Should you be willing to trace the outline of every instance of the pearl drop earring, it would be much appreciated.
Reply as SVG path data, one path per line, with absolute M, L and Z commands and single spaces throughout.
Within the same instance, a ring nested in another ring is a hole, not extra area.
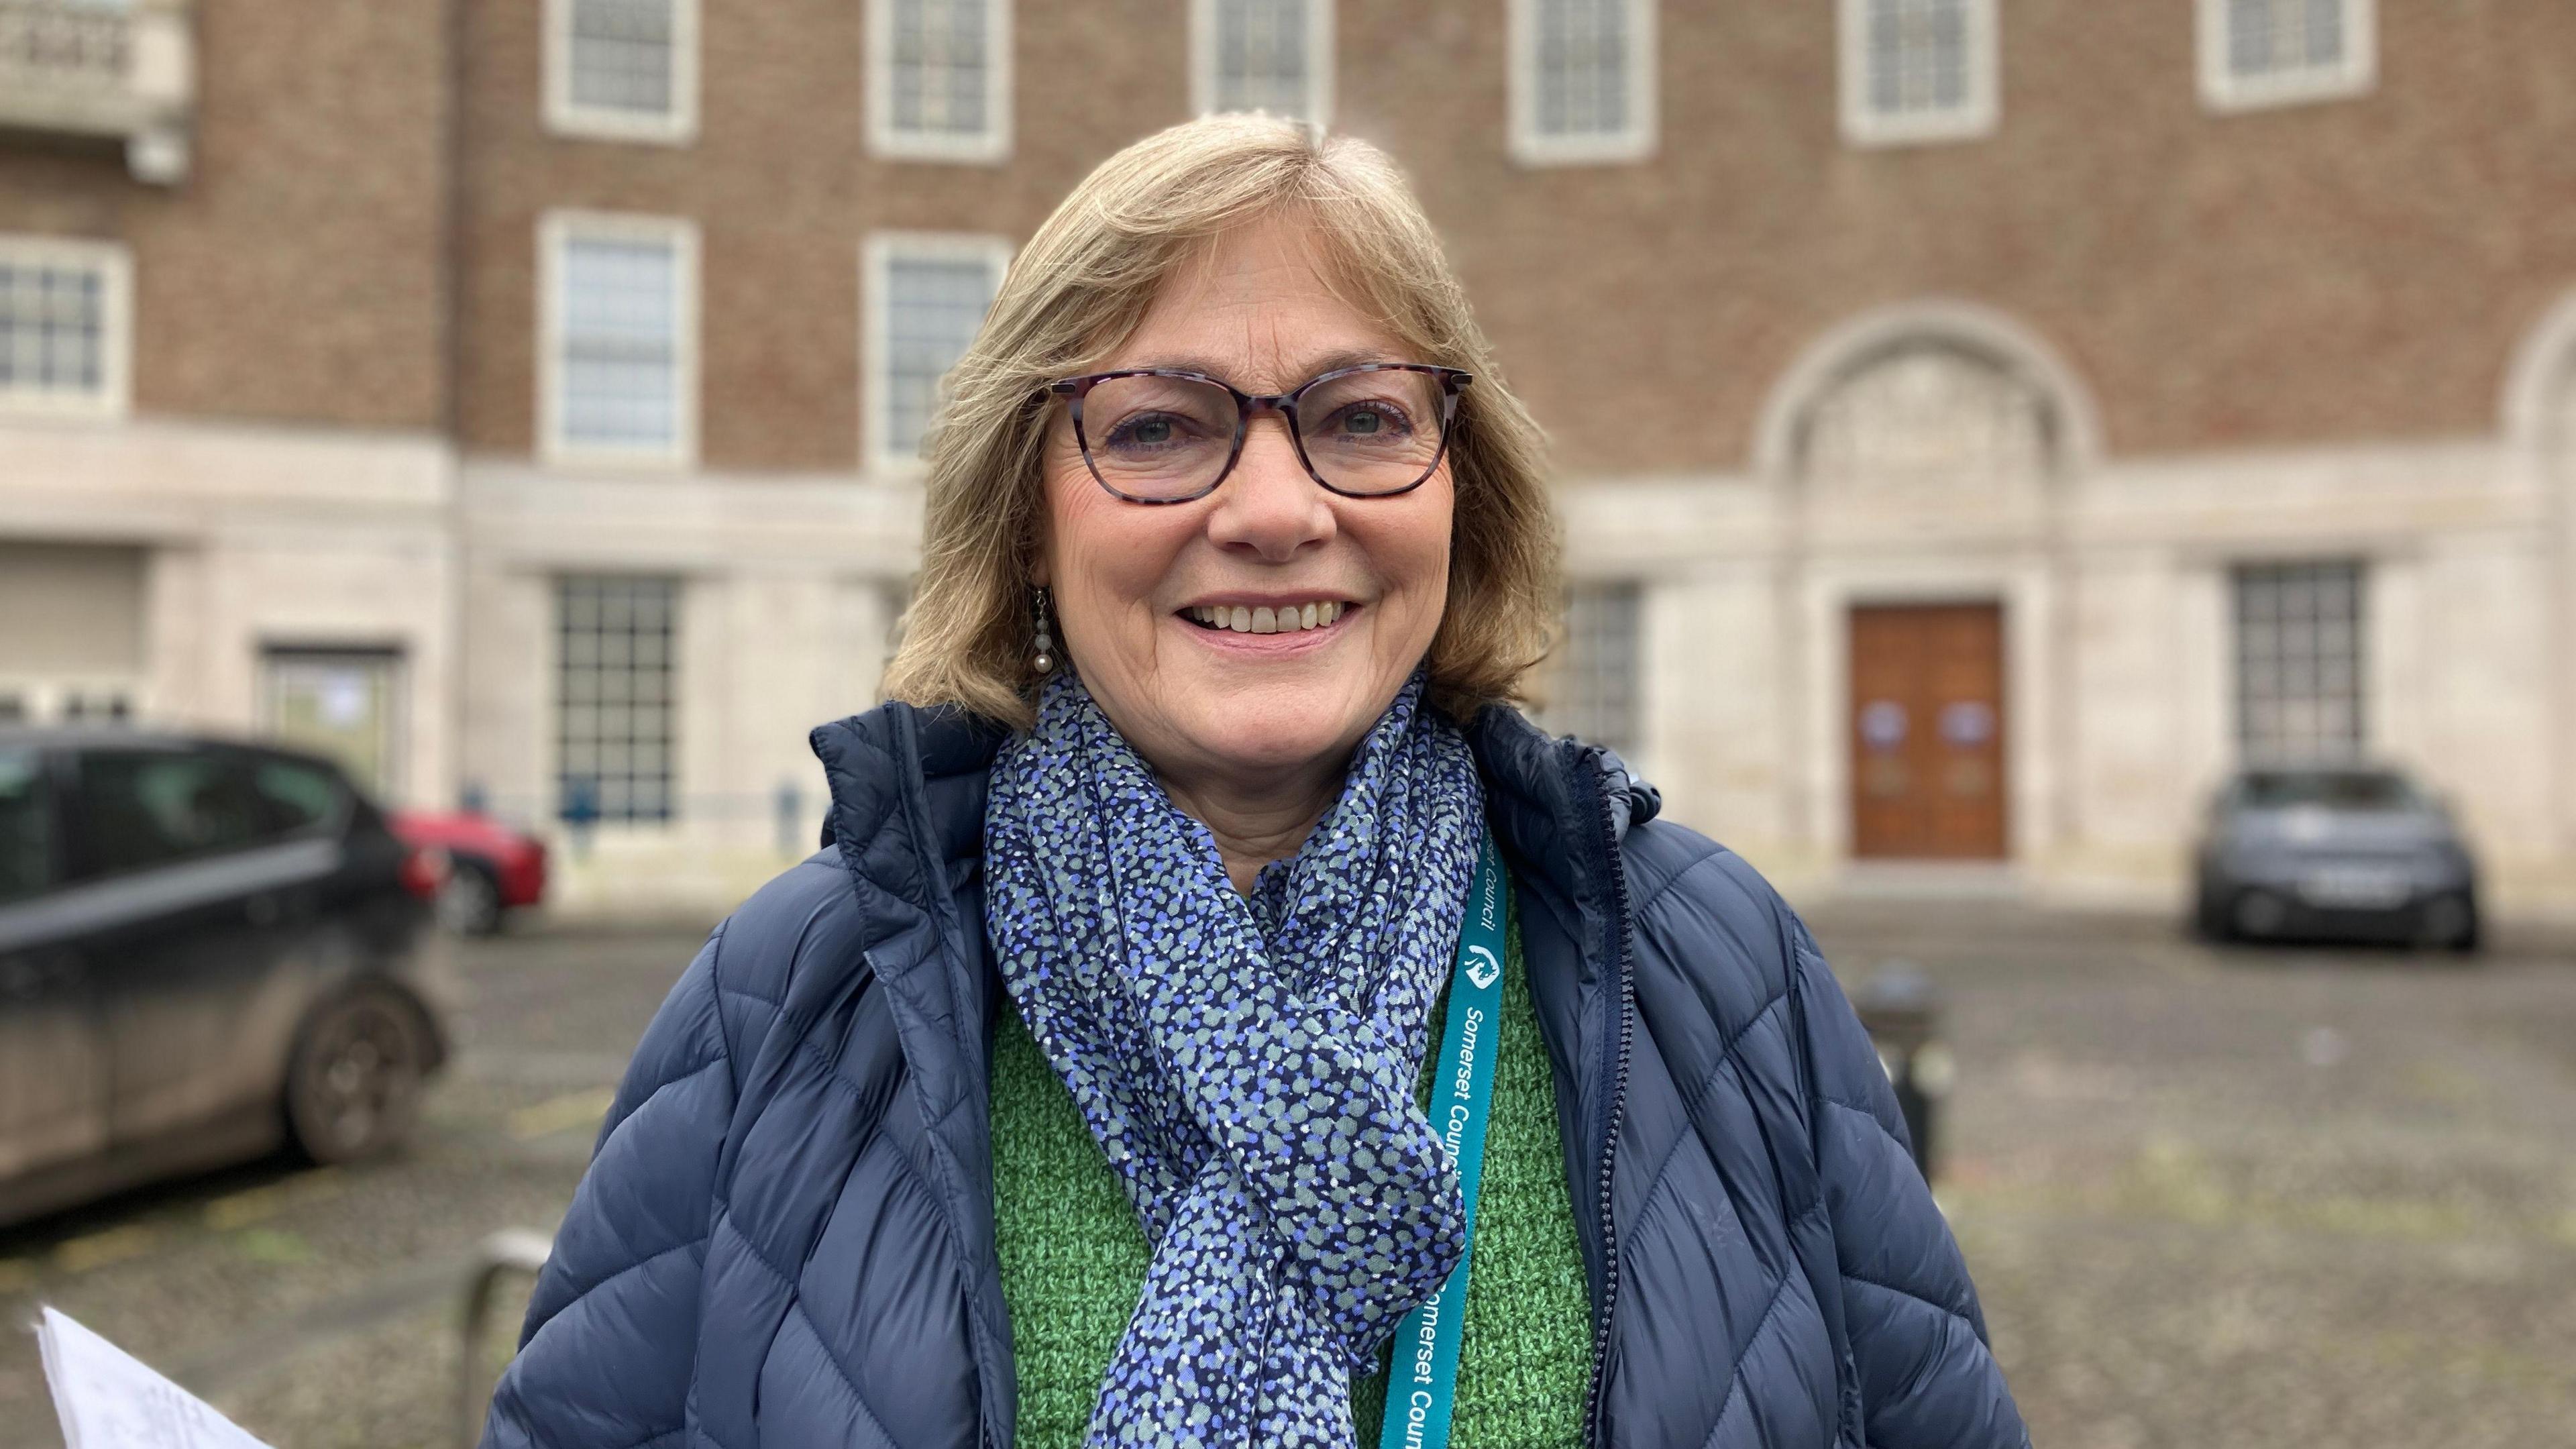
M 1030 662 L 1033 672 L 1042 676 L 1051 672 L 1057 663 L 1054 655 L 1055 643 L 1052 633 L 1047 591 L 1038 587 L 1034 592 L 1035 652 Z

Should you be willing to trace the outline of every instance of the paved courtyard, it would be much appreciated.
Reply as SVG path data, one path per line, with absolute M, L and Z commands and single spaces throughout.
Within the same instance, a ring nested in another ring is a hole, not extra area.
M 1985 1296 L 1997 1347 L 2041 1445 L 2053 1449 L 2204 1449 L 2208 1446 L 2525 1446 L 2576 1441 L 2576 955 L 2512 939 L 2473 964 L 2380 951 L 2211 952 L 2154 923 L 2039 916 L 1991 906 L 1889 904 L 1819 911 L 1817 931 L 1852 987 L 1892 957 L 1911 960 L 1940 987 L 1961 1072 L 1945 1110 L 1942 1195 Z M 281 1449 L 443 1445 L 453 1419 L 459 1277 L 481 1237 L 504 1225 L 552 1226 L 577 1179 L 610 1084 L 696 935 L 554 929 L 524 932 L 463 953 L 474 993 L 470 1037 L 406 1155 L 365 1169 L 329 1172 L 268 1163 L 138 1194 L 0 1235 L 0 1322 L 26 1324 L 39 1300 L 53 1302 L 202 1393 Z M 0 1445 L 56 1445 L 31 1337 L 0 1341 Z M 525 1294 L 521 1287 L 493 1315 L 506 1342 Z

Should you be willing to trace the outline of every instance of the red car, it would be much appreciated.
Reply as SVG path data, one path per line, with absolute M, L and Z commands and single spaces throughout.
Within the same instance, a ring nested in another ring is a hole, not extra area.
M 440 923 L 461 934 L 486 935 L 498 932 L 509 909 L 538 904 L 544 895 L 547 877 L 547 851 L 544 842 L 475 811 L 431 812 L 397 811 L 390 815 L 395 834 L 411 847 L 442 852 L 448 865 L 435 902 Z

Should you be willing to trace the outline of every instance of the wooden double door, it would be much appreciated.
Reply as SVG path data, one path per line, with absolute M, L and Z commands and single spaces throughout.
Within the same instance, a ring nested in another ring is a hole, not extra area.
M 2007 855 L 2005 698 L 2001 606 L 1991 603 L 1854 607 L 1850 614 L 1849 760 L 1854 855 L 1865 858 L 1990 859 Z

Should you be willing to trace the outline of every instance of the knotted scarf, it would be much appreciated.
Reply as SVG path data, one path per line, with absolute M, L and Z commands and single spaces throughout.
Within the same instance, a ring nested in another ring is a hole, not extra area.
M 1249 896 L 1233 890 L 1210 831 L 1179 809 L 1069 671 L 1048 682 L 1034 730 L 1006 744 L 991 772 L 985 831 L 987 933 L 1008 992 L 1120 1180 L 1152 1252 L 1141 1300 L 1106 1372 L 1088 1432 L 1089 1445 L 1353 1445 L 1349 1385 L 1408 1311 L 1437 1288 L 1465 1250 L 1464 1218 L 1456 1172 L 1414 1098 L 1435 999 L 1450 969 L 1483 821 L 1482 789 L 1464 739 L 1423 703 L 1417 674 L 1357 747 L 1339 796 L 1295 857 L 1266 866 Z

